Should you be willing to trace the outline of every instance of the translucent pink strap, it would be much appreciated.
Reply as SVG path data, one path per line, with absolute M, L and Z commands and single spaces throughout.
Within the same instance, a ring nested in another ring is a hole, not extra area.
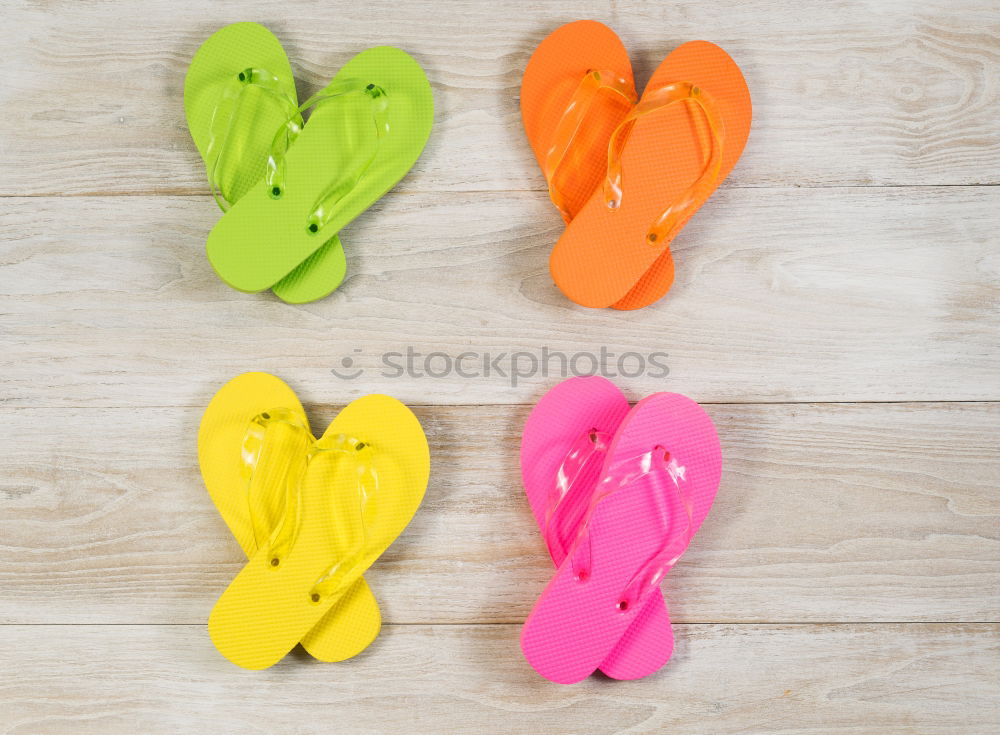
M 594 428 L 582 434 L 574 441 L 557 471 L 556 480 L 550 491 L 547 501 L 543 534 L 551 557 L 558 562 L 564 559 L 569 550 L 569 545 L 564 542 L 564 535 L 559 532 L 561 520 L 567 506 L 565 502 L 585 468 L 595 456 L 605 456 L 612 436 Z
M 664 576 L 685 551 L 693 534 L 693 503 L 686 486 L 686 468 L 662 446 L 657 446 L 649 451 L 615 462 L 595 488 L 585 520 L 581 525 L 574 547 L 572 562 L 574 578 L 581 582 L 591 578 L 593 567 L 589 522 L 599 502 L 620 490 L 646 477 L 654 486 L 653 499 L 655 503 L 656 517 L 662 533 L 662 544 L 636 572 L 623 590 L 617 605 L 621 611 L 637 608 L 652 591 L 657 590 Z M 683 520 L 683 526 L 679 529 L 675 526 L 677 517 Z

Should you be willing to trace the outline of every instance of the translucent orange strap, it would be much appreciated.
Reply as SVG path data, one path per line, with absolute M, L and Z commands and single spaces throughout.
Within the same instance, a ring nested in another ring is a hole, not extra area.
M 583 78 L 571 98 L 553 133 L 552 144 L 546 155 L 543 169 L 548 185 L 551 200 L 568 224 L 571 218 L 565 198 L 555 183 L 555 175 L 565 159 L 594 101 L 601 90 L 608 90 L 622 97 L 631 105 L 636 103 L 636 93 L 632 84 L 612 71 L 590 70 Z
M 621 157 L 628 139 L 638 119 L 678 102 L 690 102 L 695 104 L 703 111 L 711 138 L 711 151 L 702 173 L 675 201 L 671 203 L 651 226 L 647 233 L 647 242 L 652 245 L 666 242 L 685 214 L 705 200 L 718 183 L 721 167 L 721 157 L 725 132 L 724 124 L 712 99 L 700 88 L 688 82 L 678 82 L 665 85 L 654 91 L 647 91 L 637 106 L 614 131 L 609 142 L 607 175 L 604 185 L 605 201 L 609 209 L 619 209 L 623 201 Z

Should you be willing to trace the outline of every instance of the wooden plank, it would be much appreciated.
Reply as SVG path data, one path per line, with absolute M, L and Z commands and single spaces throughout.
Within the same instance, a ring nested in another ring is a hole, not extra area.
M 633 376 L 644 362 L 646 373 L 622 381 L 636 396 L 669 388 L 709 402 L 792 401 L 1000 400 L 999 310 L 1000 274 L 995 251 L 1000 195 L 998 187 L 728 190 L 709 203 L 675 243 L 677 282 L 664 301 L 641 311 L 588 310 L 572 304 L 551 284 L 547 256 L 563 225 L 541 193 L 391 195 L 342 233 L 350 258 L 348 279 L 330 298 L 298 308 L 280 303 L 270 294 L 248 295 L 229 290 L 215 275 L 203 255 L 203 240 L 219 213 L 206 197 L 0 198 L 0 368 L 6 405 L 65 406 L 204 405 L 213 387 L 244 370 L 267 370 L 295 382 L 311 402 L 327 402 L 371 392 L 387 392 L 408 403 L 523 403 L 532 401 L 565 370 L 592 371 L 593 359 L 576 353 L 615 353 L 606 366 L 616 375 L 619 356 L 634 351 L 620 366 Z M 381 356 L 409 348 L 423 355 L 413 363 L 424 377 L 397 376 Z M 464 380 L 454 370 L 442 378 L 425 373 L 426 355 L 438 351 L 429 368 L 443 373 L 447 360 L 471 350 L 478 356 L 461 364 L 481 377 Z M 361 379 L 343 381 L 331 372 L 346 357 L 365 372 Z M 511 360 L 516 352 L 521 376 L 513 386 Z M 484 354 L 500 367 L 484 375 Z
M 125 732 L 174 733 L 178 732 L 319 733 L 442 733 L 472 735 L 543 732 L 551 735 L 678 732 L 723 735 L 751 732 L 790 735 L 881 733 L 895 735 L 994 735 L 1000 712 L 997 671 L 1000 660 L 1000 627 L 993 625 L 748 626 L 702 625 L 680 627 L 674 658 L 662 672 L 643 680 L 617 683 L 597 676 L 567 688 L 540 679 L 520 657 L 517 626 L 389 626 L 365 653 L 342 664 L 319 664 L 299 650 L 268 671 L 242 672 L 216 654 L 202 626 L 24 626 L 0 628 L 0 653 L 6 661 L 17 660 L 17 672 L 0 686 L 0 731 L 45 735 Z
M 427 151 L 402 186 L 409 191 L 540 190 L 543 182 L 519 126 L 519 79 L 531 52 L 546 34 L 571 18 L 591 17 L 612 24 L 630 47 L 641 85 L 666 53 L 688 39 L 705 38 L 720 43 L 741 63 L 754 96 L 755 126 L 745 157 L 731 177 L 732 186 L 795 186 L 1000 183 L 1000 132 L 995 123 L 1000 111 L 1000 20 L 992 4 L 976 0 L 864 2 L 742 3 L 659 2 L 655 0 L 580 1 L 568 13 L 563 3 L 520 2 L 515 13 L 505 4 L 463 0 L 449 3 L 446 11 L 428 12 L 425 3 L 376 0 L 367 3 L 245 0 L 206 4 L 156 0 L 142 3 L 6 2 L 0 42 L 5 50 L 0 105 L 4 140 L 0 150 L 0 194 L 200 193 L 205 190 L 203 169 L 186 130 L 181 98 L 184 72 L 196 48 L 213 30 L 235 19 L 257 19 L 272 28 L 286 45 L 304 93 L 316 91 L 353 54 L 376 43 L 393 44 L 412 51 L 427 71 L 436 93 L 437 123 Z
M 725 462 L 723 482 L 713 513 L 663 587 L 675 620 L 682 622 L 871 621 L 996 622 L 1000 599 L 1000 454 L 995 442 L 1000 426 L 998 404 L 875 404 L 867 405 L 708 405 L 723 440 Z M 201 409 L 1 409 L 6 448 L 0 466 L 0 623 L 203 623 L 218 596 L 243 564 L 241 552 L 212 506 L 197 470 L 195 440 Z M 423 505 L 407 530 L 368 574 L 388 623 L 513 623 L 522 621 L 553 572 L 521 490 L 517 450 L 528 407 L 418 407 L 432 447 L 432 477 Z M 322 406 L 310 410 L 313 425 L 322 426 L 336 414 L 336 407 Z

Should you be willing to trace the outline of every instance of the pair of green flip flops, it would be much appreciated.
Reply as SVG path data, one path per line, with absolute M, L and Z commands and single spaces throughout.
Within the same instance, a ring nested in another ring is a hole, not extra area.
M 325 297 L 339 286 L 346 273 L 346 260 L 338 232 L 394 186 L 416 162 L 428 138 L 433 120 L 432 89 L 421 67 L 406 52 L 386 46 L 369 49 L 354 56 L 323 90 L 299 105 L 290 63 L 279 41 L 264 27 L 255 23 L 236 23 L 218 30 L 196 52 L 185 79 L 184 102 L 188 127 L 205 164 L 213 194 L 225 213 L 209 234 L 206 250 L 211 265 L 226 284 L 245 293 L 270 289 L 285 302 L 304 303 Z

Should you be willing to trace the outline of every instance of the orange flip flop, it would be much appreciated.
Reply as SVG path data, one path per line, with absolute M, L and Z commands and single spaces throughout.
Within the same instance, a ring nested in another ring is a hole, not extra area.
M 673 261 L 668 244 L 731 171 L 746 144 L 751 122 L 751 97 L 739 68 L 721 48 L 705 41 L 688 42 L 671 53 L 654 73 L 641 99 L 612 130 L 604 158 L 603 180 L 593 190 L 583 207 L 573 213 L 572 220 L 553 250 L 549 266 L 556 284 L 572 301 L 592 308 L 638 309 L 662 297 L 673 283 Z M 573 127 L 573 113 L 566 98 L 554 126 Z M 591 151 L 586 160 L 598 154 Z
M 637 98 L 629 56 L 621 40 L 610 28 L 596 21 L 582 20 L 563 25 L 545 38 L 531 56 L 522 79 L 520 102 L 523 122 L 527 136 L 547 181 L 551 199 L 568 223 L 582 209 L 605 176 L 607 164 L 607 143 L 613 132 L 633 108 Z

